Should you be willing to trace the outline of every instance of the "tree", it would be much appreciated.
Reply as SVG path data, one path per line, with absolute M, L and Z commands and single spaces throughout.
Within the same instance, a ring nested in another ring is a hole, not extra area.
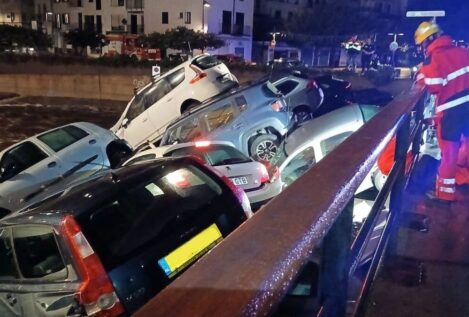
M 2 46 L 11 47 L 14 43 L 21 47 L 26 47 L 45 48 L 51 46 L 51 41 L 50 37 L 45 34 L 41 32 L 20 27 L 5 25 L 0 25 L 0 37 Z
M 74 29 L 76 30 L 69 31 L 66 35 L 66 40 L 72 45 L 75 51 L 75 54 L 82 55 L 87 51 L 83 50 L 88 46 L 91 48 L 95 48 L 101 46 L 106 43 L 105 37 L 101 34 L 96 33 L 95 31 Z
M 215 34 L 210 33 L 206 34 L 201 32 L 195 32 L 194 30 L 183 27 L 177 27 L 177 28 L 169 30 L 162 34 L 157 32 L 139 37 L 138 42 L 146 47 L 158 48 L 164 53 L 168 47 L 177 50 L 187 51 L 190 49 L 199 49 L 203 51 L 208 48 L 213 48 L 215 49 L 221 47 L 225 44 L 222 40 L 218 39 Z

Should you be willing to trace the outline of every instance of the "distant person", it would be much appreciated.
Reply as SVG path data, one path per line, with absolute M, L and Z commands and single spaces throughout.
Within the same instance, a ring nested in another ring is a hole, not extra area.
M 372 42 L 371 38 L 368 38 L 362 48 L 361 62 L 362 64 L 362 74 L 363 74 L 370 68 L 372 56 L 374 55 L 376 51 L 375 46 Z
M 349 39 L 345 45 L 345 47 L 347 51 L 347 60 L 346 64 L 349 71 L 355 71 L 357 64 L 357 60 L 362 48 L 362 46 L 358 39 L 358 35 L 355 35 Z
M 429 192 L 427 197 L 445 202 L 452 202 L 456 200 L 456 180 L 458 157 L 461 145 L 461 137 L 464 136 L 463 142 L 467 143 L 469 132 L 469 50 L 455 46 L 451 37 L 443 34 L 438 25 L 432 22 L 422 22 L 415 32 L 415 44 L 421 46 L 425 54 L 425 60 L 417 77 L 417 83 L 426 87 L 430 93 L 436 96 L 436 108 L 437 137 L 441 152 L 441 161 L 437 175 L 435 192 Z M 467 149 L 467 144 L 462 147 Z

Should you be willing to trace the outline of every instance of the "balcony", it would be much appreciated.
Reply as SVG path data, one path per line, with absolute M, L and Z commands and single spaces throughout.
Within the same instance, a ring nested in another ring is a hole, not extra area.
M 144 0 L 127 0 L 126 5 L 126 9 L 130 12 L 143 12 L 144 8 Z
M 233 24 L 235 25 L 223 24 L 221 23 L 219 26 L 219 34 L 224 34 L 236 36 L 251 36 L 252 34 L 252 27 L 250 26 Z

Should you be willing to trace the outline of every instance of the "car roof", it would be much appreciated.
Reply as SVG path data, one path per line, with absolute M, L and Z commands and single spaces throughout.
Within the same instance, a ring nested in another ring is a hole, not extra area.
M 328 133 L 332 129 L 336 129 L 342 126 L 351 124 L 355 122 L 358 123 L 363 123 L 364 121 L 360 106 L 357 104 L 353 104 L 342 107 L 317 118 L 313 118 L 312 120 L 306 122 L 299 127 L 288 136 L 286 137 L 285 144 L 285 150 L 287 154 L 290 154 L 305 143 L 310 141 L 316 138 L 320 138 L 324 133 Z
M 42 132 L 27 138 L 19 141 L 2 150 L 0 153 L 0 155 L 3 155 L 3 153 L 21 143 L 28 141 L 36 141 L 38 137 L 49 132 L 60 129 L 64 127 L 71 126 L 76 126 L 86 130 L 89 132 L 90 131 L 96 133 L 101 133 L 104 129 L 92 123 L 86 122 L 74 122 L 57 127 Z
M 169 152 L 179 149 L 188 147 L 192 147 L 197 146 L 198 141 L 194 142 L 187 142 L 161 146 L 148 149 L 141 151 L 137 153 L 133 156 L 128 159 L 123 165 L 124 166 L 129 162 L 138 157 L 150 154 L 156 154 L 157 158 L 162 157 Z M 212 145 L 222 145 L 229 146 L 234 148 L 234 146 L 231 142 L 225 141 L 219 141 L 216 140 L 212 141 L 207 141 Z
M 101 176 L 90 181 L 85 182 L 63 192 L 63 194 L 33 209 L 16 212 L 0 220 L 0 225 L 5 225 L 27 223 L 42 223 L 46 218 L 48 224 L 57 224 L 61 221 L 63 214 L 69 214 L 78 215 L 96 206 L 100 205 L 108 199 L 108 194 L 113 193 L 120 188 L 131 188 L 133 183 L 139 180 L 153 171 L 157 170 L 162 166 L 166 166 L 171 163 L 176 164 L 189 161 L 193 164 L 196 160 L 186 157 L 178 157 L 176 158 L 164 158 L 144 163 L 127 166 L 105 173 Z

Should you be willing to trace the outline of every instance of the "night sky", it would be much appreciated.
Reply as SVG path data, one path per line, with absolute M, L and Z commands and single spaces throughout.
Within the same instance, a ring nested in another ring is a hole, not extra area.
M 409 0 L 409 10 L 446 10 L 446 18 L 439 18 L 437 22 L 443 29 L 448 34 L 452 36 L 456 39 L 463 39 L 469 42 L 469 0 Z M 416 27 L 423 19 L 413 18 L 411 23 Z

